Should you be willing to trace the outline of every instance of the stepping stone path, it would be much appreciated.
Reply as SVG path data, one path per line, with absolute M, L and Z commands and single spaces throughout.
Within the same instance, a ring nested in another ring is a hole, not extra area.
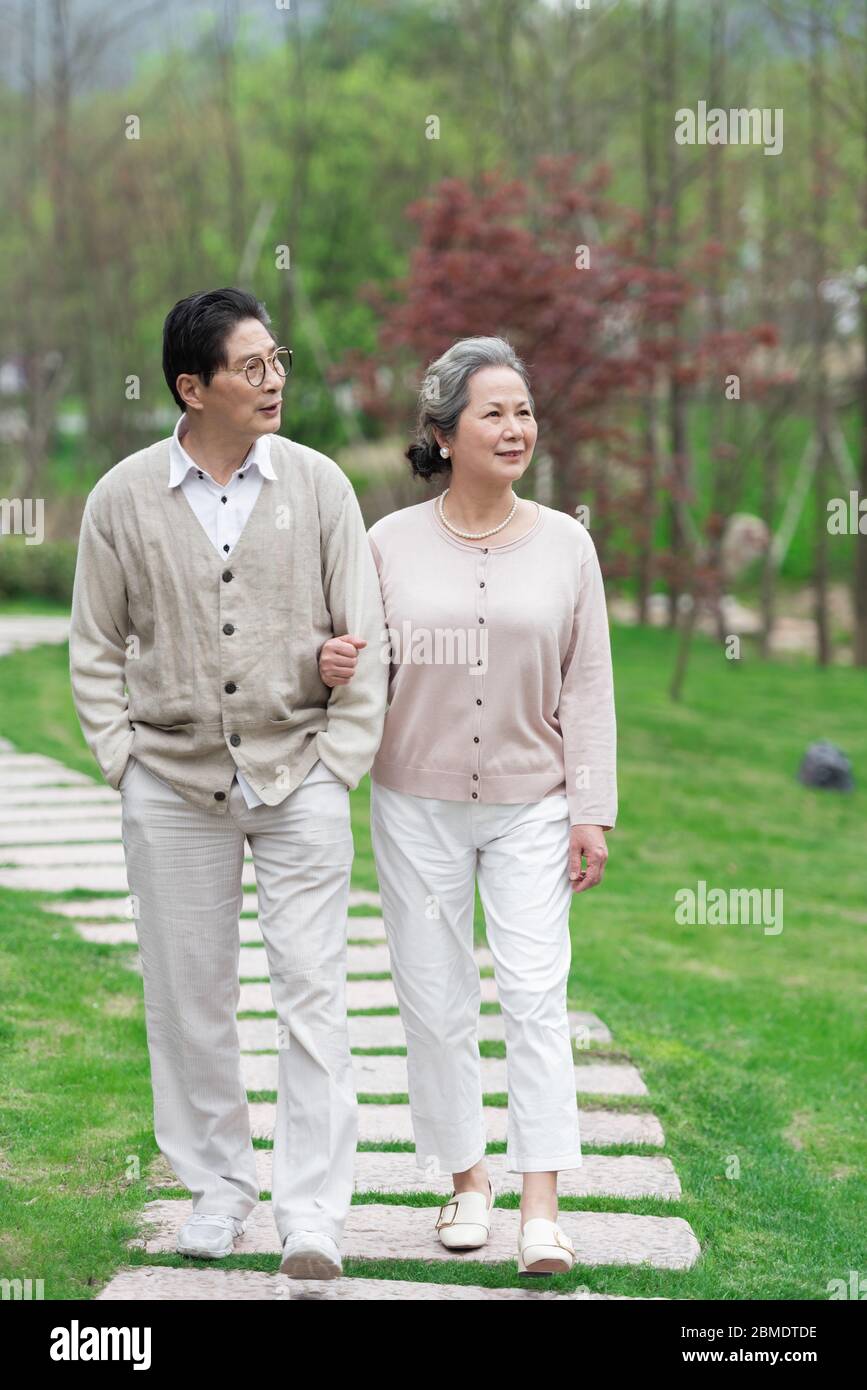
M 416 1259 L 428 1263 L 430 1283 L 361 1276 L 329 1281 L 296 1281 L 258 1269 L 180 1268 L 146 1263 L 122 1266 L 97 1297 L 102 1300 L 367 1299 L 415 1300 L 516 1299 L 621 1299 L 604 1291 L 604 1267 L 645 1265 L 661 1271 L 690 1269 L 701 1248 L 688 1222 L 679 1216 L 630 1213 L 629 1201 L 652 1198 L 676 1204 L 682 1192 L 657 1118 L 644 1106 L 629 1108 L 628 1097 L 647 1097 L 647 1088 L 634 1065 L 605 1055 L 612 1034 L 595 1014 L 572 1011 L 571 1018 L 584 1166 L 560 1174 L 559 1191 L 566 1198 L 616 1198 L 626 1209 L 618 1212 L 560 1211 L 560 1224 L 573 1240 L 580 1265 L 600 1268 L 591 1288 L 554 1294 L 538 1279 L 530 1287 L 498 1288 L 449 1283 L 437 1277 L 437 1265 L 458 1258 L 477 1266 L 501 1266 L 510 1276 L 515 1267 L 519 1211 L 498 1206 L 487 1246 L 464 1254 L 446 1250 L 433 1233 L 437 1206 L 413 1206 L 394 1200 L 353 1204 L 347 1221 L 343 1255 L 355 1262 Z M 139 968 L 135 929 L 124 871 L 118 792 L 46 757 L 20 753 L 0 739 L 0 885 L 42 892 L 111 891 L 118 897 L 43 901 L 44 908 L 70 918 L 84 941 L 112 946 L 132 969 Z M 396 1098 L 407 1095 L 407 1057 L 386 1051 L 406 1045 L 392 980 L 388 976 L 389 956 L 376 892 L 350 894 L 351 916 L 347 919 L 349 1033 L 358 1093 L 374 1098 L 359 1105 L 359 1142 L 395 1146 L 381 1150 L 360 1149 L 356 1158 L 355 1191 L 394 1199 L 423 1190 L 444 1200 L 452 1192 L 450 1175 L 432 1176 L 417 1170 L 414 1153 L 396 1147 L 413 1140 L 409 1105 Z M 277 1033 L 268 980 L 267 954 L 258 922 L 253 866 L 249 856 L 244 866 L 244 899 L 241 919 L 239 1037 L 247 1092 L 273 1094 L 277 1083 Z M 146 1255 L 172 1256 L 178 1230 L 192 1208 L 189 1199 L 162 1194 L 145 1205 L 141 1235 L 129 1244 Z M 270 1208 L 272 1148 L 256 1149 L 261 1197 L 235 1253 L 273 1260 L 281 1252 Z M 275 1101 L 258 1098 L 249 1104 L 252 1136 L 271 1145 L 276 1115 Z M 508 1090 L 505 1059 L 482 1058 L 483 1093 L 494 1100 Z M 521 1175 L 507 1171 L 503 1153 L 488 1156 L 496 1192 L 519 1193 Z M 152 1192 L 183 1191 L 161 1154 L 148 1175 Z M 496 1102 L 483 1107 L 489 1141 L 505 1141 L 507 1110 Z M 483 1002 L 497 1003 L 491 952 L 478 949 Z M 486 1011 L 479 1014 L 479 1040 L 503 1041 L 503 1015 Z M 613 1146 L 636 1147 L 637 1153 L 606 1154 Z M 0 620 L 0 650 L 12 640 Z

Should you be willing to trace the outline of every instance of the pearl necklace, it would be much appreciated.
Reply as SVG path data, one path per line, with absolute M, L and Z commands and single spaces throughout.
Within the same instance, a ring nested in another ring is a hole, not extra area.
M 518 497 L 512 492 L 514 500 L 511 511 L 504 521 L 492 529 L 479 533 L 471 533 L 460 530 L 452 525 L 446 520 L 444 512 L 444 498 L 451 489 L 447 488 L 438 497 L 438 509 L 440 518 L 445 526 L 454 534 L 467 539 L 478 539 L 485 538 L 502 530 L 511 520 L 515 513 L 518 503 Z

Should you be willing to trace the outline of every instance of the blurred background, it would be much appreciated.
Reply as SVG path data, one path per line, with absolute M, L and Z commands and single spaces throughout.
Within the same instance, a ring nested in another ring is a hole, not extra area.
M 234 283 L 256 291 L 296 356 L 283 431 L 335 457 L 353 480 L 367 520 L 428 495 L 404 459 L 422 367 L 460 335 L 507 335 L 531 368 L 540 429 L 536 458 L 518 491 L 582 516 L 595 536 L 617 621 L 672 625 L 740 636 L 766 655 L 806 654 L 820 663 L 867 663 L 867 546 L 850 493 L 867 496 L 867 6 L 864 0 L 300 0 L 125 0 L 4 0 L 0 33 L 2 307 L 0 317 L 0 602 L 29 596 L 68 603 L 80 513 L 89 488 L 112 463 L 171 431 L 177 416 L 161 375 L 160 330 L 167 308 L 191 291 Z M 44 543 L 25 545 L 15 507 L 44 499 Z M 753 114 L 739 138 L 736 118 L 711 131 L 699 110 Z M 829 531 L 829 500 L 845 502 L 847 528 Z M 678 139 L 684 109 L 697 118 L 686 140 Z

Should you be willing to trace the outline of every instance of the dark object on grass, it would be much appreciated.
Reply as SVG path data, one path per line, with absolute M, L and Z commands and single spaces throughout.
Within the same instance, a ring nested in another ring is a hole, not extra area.
M 828 789 L 849 791 L 853 789 L 854 782 L 849 761 L 842 751 L 830 742 L 822 741 L 809 746 L 802 761 L 797 778 L 806 785 Z

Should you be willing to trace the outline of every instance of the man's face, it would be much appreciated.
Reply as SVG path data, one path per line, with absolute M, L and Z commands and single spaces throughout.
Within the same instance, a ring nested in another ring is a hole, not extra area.
M 186 403 L 187 413 L 191 420 L 219 428 L 223 432 L 248 439 L 276 432 L 281 424 L 282 394 L 285 380 L 268 360 L 278 345 L 268 328 L 252 317 L 238 323 L 224 342 L 226 367 L 216 371 L 209 385 L 205 387 L 198 376 L 185 375 L 178 378 L 178 390 Z M 265 378 L 260 386 L 251 386 L 243 369 L 246 363 L 253 357 L 261 357 L 266 363 Z

